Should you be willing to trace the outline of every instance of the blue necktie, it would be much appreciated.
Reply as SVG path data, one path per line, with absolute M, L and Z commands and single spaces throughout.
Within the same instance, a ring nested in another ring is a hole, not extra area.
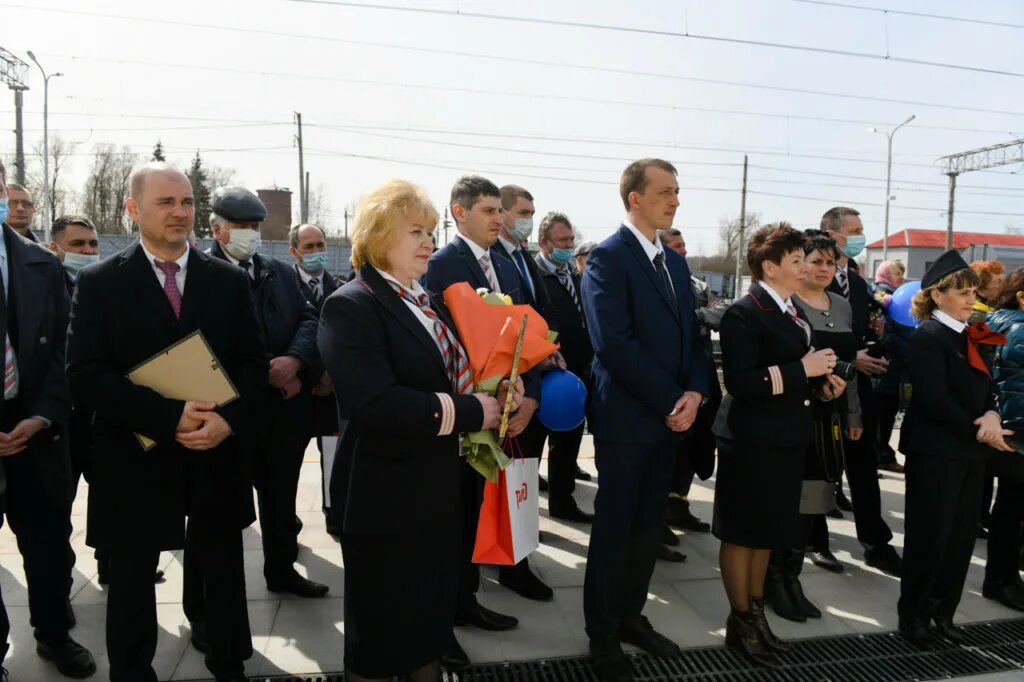
M 530 293 L 532 299 L 536 299 L 534 288 L 529 272 L 520 248 L 518 248 L 513 251 L 513 256 L 522 277 Z

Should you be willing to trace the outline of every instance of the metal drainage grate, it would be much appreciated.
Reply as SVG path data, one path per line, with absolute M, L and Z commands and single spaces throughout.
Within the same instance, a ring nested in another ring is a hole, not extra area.
M 943 643 L 926 650 L 917 649 L 895 633 L 832 636 L 792 641 L 793 651 L 783 657 L 785 668 L 769 670 L 752 665 L 743 657 L 723 647 L 684 649 L 680 656 L 663 660 L 640 654 L 630 656 L 637 681 L 726 682 L 902 682 L 936 680 L 989 673 L 1020 671 L 1024 680 L 1024 618 L 966 625 L 967 643 L 961 647 Z M 460 675 L 445 675 L 445 682 L 593 682 L 597 680 L 586 657 L 476 665 Z M 253 682 L 344 682 L 344 674 L 253 678 Z

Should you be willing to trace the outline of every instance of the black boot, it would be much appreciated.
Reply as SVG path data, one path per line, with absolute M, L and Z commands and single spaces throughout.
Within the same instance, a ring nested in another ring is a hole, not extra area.
M 761 638 L 762 643 L 770 650 L 780 653 L 785 653 L 791 651 L 792 647 L 788 644 L 777 637 L 771 630 L 764 611 L 764 598 L 750 597 L 749 604 L 750 613 L 754 621 L 755 628 Z
M 803 591 L 799 579 L 802 569 L 804 558 L 804 552 L 800 550 L 789 550 L 786 555 L 785 588 L 790 595 L 793 603 L 797 604 L 807 618 L 817 619 L 822 617 L 821 611 L 812 603 L 808 600 Z
M 779 667 L 781 663 L 772 651 L 766 648 L 762 642 L 754 623 L 753 615 L 749 612 L 741 612 L 733 610 L 728 617 L 725 640 L 727 647 L 737 650 L 745 655 L 756 664 L 767 667 Z
M 800 602 L 796 601 L 794 593 L 787 587 L 787 558 L 788 550 L 772 550 L 765 581 L 764 600 L 779 617 L 792 621 L 801 623 L 806 622 L 807 617 Z

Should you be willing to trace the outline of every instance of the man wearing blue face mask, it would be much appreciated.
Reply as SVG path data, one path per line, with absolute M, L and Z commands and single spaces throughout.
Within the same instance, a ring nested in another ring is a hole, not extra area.
M 542 276 L 542 283 L 550 300 L 560 333 L 559 340 L 561 351 L 568 369 L 589 386 L 593 352 L 580 301 L 580 275 L 575 268 L 574 250 L 575 240 L 574 231 L 568 217 L 560 212 L 548 212 L 540 222 L 539 231 L 540 252 L 535 259 Z M 574 479 L 589 480 L 591 476 L 577 467 L 577 459 L 585 425 L 581 423 L 577 428 L 567 432 L 549 432 L 548 437 L 549 512 L 552 517 L 580 523 L 592 523 L 593 515 L 581 510 L 572 495 L 575 487 Z
M 87 266 L 99 261 L 99 242 L 96 228 L 88 217 L 75 215 L 64 215 L 54 221 L 52 228 L 52 239 L 48 246 L 62 262 L 65 272 L 65 279 L 69 294 L 73 296 L 74 284 L 79 270 Z
M 882 516 L 877 470 L 877 455 L 874 436 L 878 427 L 871 376 L 885 372 L 887 361 L 871 354 L 869 345 L 877 341 L 869 323 L 870 310 L 875 301 L 869 293 L 866 282 L 858 273 L 854 259 L 861 254 L 865 246 L 864 227 L 857 210 L 846 207 L 834 207 L 823 214 L 820 227 L 835 241 L 841 252 L 834 279 L 829 290 L 849 300 L 853 314 L 852 327 L 860 346 L 856 359 L 858 390 L 864 424 L 864 436 L 858 440 L 844 439 L 846 474 L 853 500 L 857 538 L 865 549 L 865 563 L 891 575 L 900 576 L 902 569 L 902 559 L 890 543 L 893 536 Z M 811 543 L 815 550 L 811 561 L 830 570 L 843 570 L 828 549 L 827 529 L 820 520 L 812 531 Z
M 328 592 L 327 586 L 302 577 L 293 566 L 298 554 L 297 536 L 301 527 L 296 515 L 296 494 L 303 456 L 312 429 L 311 388 L 319 383 L 323 372 L 316 341 L 318 313 L 305 297 L 291 268 L 285 262 L 258 254 L 261 241 L 259 228 L 267 213 L 266 207 L 254 193 L 242 187 L 220 187 L 212 195 L 210 221 L 216 241 L 209 254 L 235 264 L 247 272 L 269 370 L 258 421 L 263 427 L 252 443 L 254 481 L 257 492 L 264 558 L 264 574 L 268 590 L 275 592 L 287 592 L 303 597 L 322 597 Z M 189 612 L 189 563 L 185 561 L 186 579 L 185 611 L 191 622 L 197 620 Z M 201 607 L 200 592 L 192 595 Z M 193 643 L 198 641 L 193 629 Z
M 292 227 L 289 233 L 289 252 L 295 261 L 296 278 L 300 288 L 311 305 L 320 313 L 326 300 L 340 285 L 339 281 L 327 271 L 329 259 L 325 234 L 318 226 L 311 224 L 300 224 Z M 339 435 L 345 424 L 339 425 L 331 378 L 326 371 L 321 374 L 320 381 L 309 390 L 312 396 L 313 426 L 312 436 L 316 438 L 321 455 L 323 510 L 326 517 L 330 519 L 329 486 L 333 461 L 333 452 L 324 454 L 322 437 Z M 341 528 L 327 522 L 328 533 L 340 538 Z

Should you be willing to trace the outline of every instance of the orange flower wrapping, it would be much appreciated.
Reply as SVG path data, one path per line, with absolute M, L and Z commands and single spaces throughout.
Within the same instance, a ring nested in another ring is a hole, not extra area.
M 453 318 L 460 337 L 468 355 L 475 384 L 481 384 L 490 379 L 509 376 L 511 368 L 523 314 L 528 316 L 527 328 L 521 353 L 518 372 L 522 374 L 535 366 L 558 349 L 558 345 L 548 340 L 549 328 L 543 317 L 528 305 L 493 305 L 487 302 L 468 283 L 456 283 L 444 290 L 444 300 Z

